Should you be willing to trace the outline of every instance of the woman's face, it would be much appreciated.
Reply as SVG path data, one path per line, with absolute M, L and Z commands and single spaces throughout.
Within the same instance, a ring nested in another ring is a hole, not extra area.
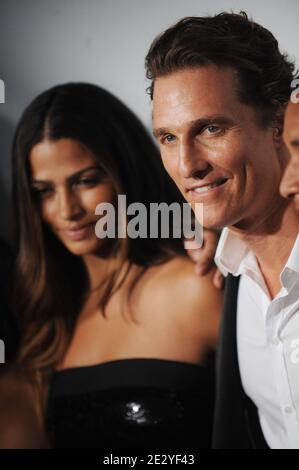
M 97 164 L 91 152 L 76 140 L 65 138 L 54 141 L 45 140 L 33 147 L 29 157 L 31 169 L 31 186 L 38 199 L 42 218 L 52 231 L 69 251 L 76 255 L 97 254 L 107 241 L 97 238 L 95 232 L 95 225 L 99 217 L 95 215 L 95 207 L 102 202 L 113 202 L 115 198 L 115 193 L 111 184 Z

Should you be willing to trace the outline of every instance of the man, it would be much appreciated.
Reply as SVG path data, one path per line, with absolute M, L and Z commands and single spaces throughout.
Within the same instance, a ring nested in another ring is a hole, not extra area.
M 203 225 L 211 229 L 224 227 L 216 254 L 217 265 L 228 275 L 217 366 L 218 392 L 216 402 L 214 430 L 214 448 L 299 448 L 299 379 L 296 349 L 299 342 L 299 257 L 299 219 L 290 200 L 283 199 L 279 192 L 280 181 L 289 159 L 288 152 L 282 138 L 283 110 L 289 98 L 294 66 L 278 49 L 277 41 L 269 31 L 249 20 L 245 14 L 231 14 L 223 13 L 214 17 L 185 18 L 157 38 L 152 45 L 146 59 L 147 75 L 152 81 L 150 89 L 153 102 L 153 120 L 154 134 L 160 145 L 162 159 L 166 169 L 190 204 L 204 203 Z
M 292 199 L 296 211 L 299 213 L 299 103 L 290 102 L 288 105 L 285 116 L 284 129 L 284 140 L 288 148 L 291 158 L 283 177 L 280 188 L 282 196 Z

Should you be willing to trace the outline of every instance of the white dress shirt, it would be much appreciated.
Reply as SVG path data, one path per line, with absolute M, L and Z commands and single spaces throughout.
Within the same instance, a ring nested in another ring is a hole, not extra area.
M 226 228 L 222 233 L 217 249 L 215 259 L 216 263 L 225 276 L 230 273 L 236 276 L 241 276 L 239 286 L 237 308 L 237 350 L 242 384 L 246 394 L 250 397 L 257 407 L 261 426 L 266 440 L 269 446 L 274 449 L 299 449 L 299 234 L 286 264 L 280 275 L 281 289 L 274 299 L 270 299 L 269 293 L 260 270 L 254 253 L 247 248 L 246 244 Z

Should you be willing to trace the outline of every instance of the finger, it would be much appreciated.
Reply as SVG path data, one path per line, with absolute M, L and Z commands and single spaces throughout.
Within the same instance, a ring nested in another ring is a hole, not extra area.
M 211 268 L 211 264 L 207 263 L 203 264 L 204 263 L 196 263 L 195 267 L 195 271 L 197 275 L 202 276 L 206 275 L 209 271 Z
M 187 250 L 188 255 L 192 260 L 194 263 L 199 264 L 204 264 L 206 257 L 203 253 L 202 250 L 204 249 L 198 249 L 196 250 Z
M 216 243 L 215 243 L 214 239 L 208 238 L 204 241 L 202 248 L 197 250 L 193 250 L 194 252 L 193 256 L 196 261 L 198 265 L 202 265 L 204 269 L 206 266 L 209 270 L 213 264 L 216 247 Z
M 185 237 L 184 242 L 184 247 L 186 250 L 190 250 L 190 251 L 194 250 L 198 250 L 202 248 L 204 244 L 204 240 L 202 240 L 199 242 L 195 239 L 197 238 L 187 239 Z
M 225 280 L 224 276 L 223 275 L 220 271 L 221 270 L 217 269 L 213 277 L 213 284 L 216 288 L 221 290 L 222 289 L 224 288 Z
M 186 241 L 185 239 L 184 244 L 184 246 L 187 253 L 191 260 L 196 263 L 199 261 L 201 261 L 202 257 L 203 245 L 198 245 L 198 243 L 194 240 L 190 240 Z

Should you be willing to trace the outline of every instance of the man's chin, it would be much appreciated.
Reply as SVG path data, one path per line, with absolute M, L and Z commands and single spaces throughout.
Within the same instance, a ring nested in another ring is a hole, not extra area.
M 216 218 L 212 217 L 212 218 L 204 216 L 202 221 L 200 221 L 200 223 L 203 227 L 203 228 L 211 230 L 220 230 L 227 226 L 228 225 L 228 221 L 227 218 Z

